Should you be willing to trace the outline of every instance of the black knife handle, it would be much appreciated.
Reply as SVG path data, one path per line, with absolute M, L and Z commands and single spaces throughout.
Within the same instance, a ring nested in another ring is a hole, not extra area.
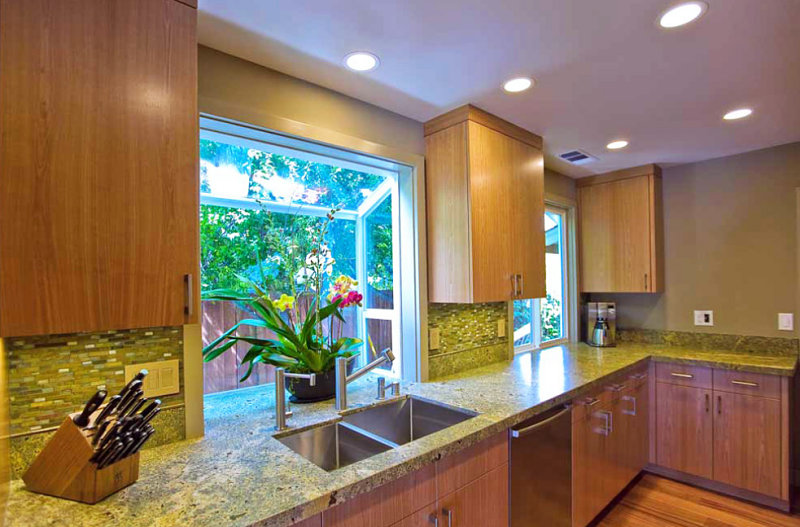
M 89 400 L 86 404 L 82 412 L 72 420 L 76 426 L 83 428 L 88 425 L 91 414 L 95 412 L 105 399 L 107 394 L 106 390 L 98 390 Z
M 110 398 L 108 402 L 95 419 L 93 425 L 96 426 L 100 426 L 104 421 L 112 412 L 121 399 L 120 395 L 115 395 Z

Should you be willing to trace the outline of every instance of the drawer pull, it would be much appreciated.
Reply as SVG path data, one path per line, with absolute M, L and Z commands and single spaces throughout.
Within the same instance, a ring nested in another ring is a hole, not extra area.
M 439 524 L 438 515 L 434 513 L 431 513 L 428 518 L 429 523 L 433 524 L 434 527 L 439 527 Z
M 754 382 L 737 380 L 732 380 L 731 383 L 735 385 L 745 386 L 750 387 L 759 387 L 759 384 Z
M 593 406 L 600 402 L 601 401 L 597 398 L 591 397 L 587 397 L 580 403 L 586 406 Z
M 595 417 L 599 417 L 604 419 L 604 426 L 601 428 L 595 428 L 594 431 L 599 434 L 606 436 L 610 436 L 613 431 L 613 416 L 612 412 L 602 410 L 595 413 Z
M 638 374 L 634 374 L 629 377 L 633 380 L 642 380 L 647 378 L 647 373 L 636 373 Z
M 710 396 L 707 392 L 705 395 L 705 409 L 706 413 L 708 413 L 710 408 Z
M 637 410 L 636 397 L 632 396 L 623 396 L 622 399 L 623 401 L 627 401 L 632 403 L 632 409 L 628 410 L 622 410 L 622 413 L 626 415 L 637 416 Z
M 447 527 L 453 527 L 453 517 L 454 515 L 452 510 L 451 509 L 443 508 L 442 510 L 442 514 L 444 514 L 447 520 Z
M 608 387 L 609 390 L 615 392 L 619 392 L 623 390 L 624 390 L 625 386 L 624 384 L 613 384 Z
M 693 379 L 695 375 L 683 373 L 671 372 L 671 376 L 680 378 Z

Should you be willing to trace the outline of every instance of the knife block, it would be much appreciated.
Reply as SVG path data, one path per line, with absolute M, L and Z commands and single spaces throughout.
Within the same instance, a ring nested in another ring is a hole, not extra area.
M 27 489 L 34 492 L 91 504 L 97 502 L 137 481 L 139 473 L 139 452 L 133 454 L 102 469 L 98 469 L 96 464 L 89 461 L 95 452 L 91 444 L 92 431 L 86 431 L 75 425 L 72 418 L 75 414 L 71 414 L 65 420 L 39 454 L 23 476 Z

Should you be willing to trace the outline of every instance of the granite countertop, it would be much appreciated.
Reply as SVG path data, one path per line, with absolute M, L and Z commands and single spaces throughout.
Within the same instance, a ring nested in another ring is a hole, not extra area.
M 405 385 L 401 391 L 479 412 L 478 416 L 439 432 L 330 473 L 299 456 L 274 438 L 274 391 L 272 385 L 249 388 L 205 397 L 206 437 L 143 451 L 139 482 L 93 506 L 30 493 L 19 480 L 12 482 L 7 511 L 8 526 L 62 525 L 193 526 L 288 525 L 423 466 L 597 387 L 606 377 L 642 365 L 648 360 L 693 363 L 716 367 L 789 376 L 795 373 L 797 355 L 760 355 L 641 344 L 623 344 L 615 348 L 598 349 L 582 344 L 571 344 L 518 355 L 513 362 L 492 364 L 431 382 Z M 339 418 L 331 401 L 295 407 L 289 423 L 295 431 Z M 349 399 L 352 410 L 374 404 L 374 376 L 367 375 L 350 386 Z

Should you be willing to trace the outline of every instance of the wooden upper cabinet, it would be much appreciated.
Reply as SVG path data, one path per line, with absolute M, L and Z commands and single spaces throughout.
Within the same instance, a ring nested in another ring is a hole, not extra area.
M 578 180 L 581 287 L 582 292 L 663 292 L 663 236 L 661 184 L 660 168 L 654 164 Z
M 159 326 L 174 326 L 197 321 L 198 296 L 199 218 L 196 9 L 176 0 L 70 0 L 0 0 L 0 274 L 0 336 L 17 336 Z
M 540 137 L 474 107 L 464 106 L 425 124 L 429 294 L 430 302 L 453 303 L 476 303 L 545 296 L 543 162 Z

